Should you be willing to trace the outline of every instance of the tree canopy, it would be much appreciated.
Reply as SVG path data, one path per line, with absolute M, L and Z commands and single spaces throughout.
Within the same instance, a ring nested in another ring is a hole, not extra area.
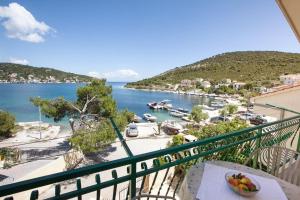
M 13 131 L 13 130 L 15 127 L 15 117 L 9 113 L 4 111 L 1 111 L 0 109 L 0 136 L 4 136 L 6 137 L 11 135 Z
M 65 117 L 73 118 L 79 121 L 79 126 L 74 129 L 71 124 L 73 135 L 69 140 L 73 148 L 80 149 L 85 154 L 99 151 L 115 140 L 116 136 L 115 131 L 109 120 L 110 116 L 115 120 L 116 124 L 121 131 L 123 131 L 128 123 L 132 121 L 134 117 L 133 113 L 127 110 L 119 111 L 117 109 L 116 103 L 112 97 L 112 87 L 106 85 L 104 80 L 94 80 L 93 82 L 77 89 L 77 98 L 75 102 L 71 102 L 66 100 L 62 97 L 50 100 L 37 97 L 31 99 L 32 103 L 37 106 L 40 106 L 43 114 L 47 117 L 52 118 L 56 121 L 60 121 Z M 93 120 L 89 120 L 88 116 L 93 116 Z
M 203 120 L 209 119 L 208 118 L 208 114 L 203 112 L 203 111 L 202 107 L 198 106 L 194 106 L 192 109 L 191 116 L 190 114 L 190 119 L 191 119 L 198 123 Z
M 49 118 L 53 118 L 56 123 L 61 120 L 65 117 L 81 117 L 87 114 L 95 114 L 101 117 L 112 117 L 116 115 L 116 103 L 111 96 L 112 90 L 111 86 L 105 86 L 105 80 L 95 80 L 91 82 L 91 83 L 77 89 L 77 100 L 74 102 L 66 101 L 63 97 L 59 97 L 55 99 L 43 99 L 39 97 L 31 98 L 31 102 L 36 106 L 41 106 L 41 111 L 45 116 Z

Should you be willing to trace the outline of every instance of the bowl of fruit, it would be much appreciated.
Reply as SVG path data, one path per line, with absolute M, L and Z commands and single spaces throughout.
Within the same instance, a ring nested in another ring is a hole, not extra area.
M 259 184 L 255 179 L 251 177 L 251 178 L 246 176 L 241 173 L 233 172 L 228 172 L 225 174 L 225 178 L 228 185 L 233 191 L 240 195 L 244 196 L 249 197 L 253 196 L 259 192 L 261 188 Z

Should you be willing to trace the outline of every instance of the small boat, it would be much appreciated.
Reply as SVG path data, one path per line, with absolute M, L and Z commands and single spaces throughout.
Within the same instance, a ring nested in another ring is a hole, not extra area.
M 174 110 L 169 113 L 169 114 L 174 117 L 180 117 L 180 118 L 184 116 L 186 114 L 184 113 L 183 113 L 177 110 Z
M 184 121 L 188 122 L 192 122 L 193 120 L 190 119 L 189 116 L 183 116 L 181 119 Z
M 138 132 L 137 125 L 134 123 L 130 123 L 132 124 L 129 124 L 127 129 L 126 130 L 126 136 L 129 137 L 136 137 L 138 136 Z
M 206 110 L 213 111 L 217 109 L 206 105 L 199 105 L 197 106 L 202 107 L 203 110 Z
M 168 110 L 173 108 L 173 105 L 170 103 L 168 103 L 172 100 L 164 100 L 160 102 L 159 105 L 161 105 L 163 109 L 164 109 Z
M 220 101 L 212 101 L 210 106 L 216 108 L 223 108 L 226 104 L 224 102 Z
M 181 108 L 176 109 L 180 112 L 185 113 L 189 113 L 189 110 L 187 109 Z
M 143 113 L 143 118 L 148 121 L 153 122 L 154 122 L 158 119 L 157 118 L 149 113 L 145 113 L 144 115 Z
M 183 131 L 183 127 L 180 124 L 173 120 L 167 120 L 162 123 L 162 127 L 166 133 L 171 134 L 178 134 L 182 129 Z
M 147 104 L 151 110 L 152 109 L 162 109 L 163 107 L 156 102 L 152 102 L 154 103 L 149 103 Z M 148 105 L 148 104 L 149 104 L 150 105 Z
M 142 121 L 142 118 L 139 116 L 138 115 L 134 115 L 133 122 L 138 123 Z

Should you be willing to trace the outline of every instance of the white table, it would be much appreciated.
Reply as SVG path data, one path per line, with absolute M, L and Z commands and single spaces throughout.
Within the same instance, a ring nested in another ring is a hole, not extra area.
M 242 165 L 229 162 L 221 161 L 207 161 L 206 163 L 224 167 L 230 169 L 235 170 L 268 178 L 271 178 L 277 181 L 282 188 L 284 192 L 289 200 L 300 200 L 300 187 L 297 186 L 289 183 L 280 179 L 260 170 L 258 170 Z M 188 173 L 185 177 L 182 184 L 179 192 L 179 196 L 181 200 L 192 200 L 196 199 L 197 192 L 199 188 L 204 170 L 204 162 L 195 165 L 190 169 Z

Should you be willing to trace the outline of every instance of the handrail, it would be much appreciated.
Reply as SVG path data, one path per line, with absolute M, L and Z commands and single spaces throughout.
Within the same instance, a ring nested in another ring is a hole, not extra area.
M 115 131 L 120 141 L 126 152 L 129 157 L 132 157 L 133 155 L 133 154 L 127 144 L 126 141 L 122 135 L 119 129 L 112 118 L 110 118 L 110 120 Z
M 204 145 L 216 143 L 225 139 L 244 135 L 251 132 L 256 133 L 264 128 L 290 121 L 294 123 L 287 123 L 294 125 L 300 123 L 300 115 L 278 121 L 247 128 L 241 130 L 219 135 L 201 140 L 173 147 L 132 156 L 108 162 L 87 166 L 69 171 L 61 172 L 28 180 L 18 182 L 2 186 L 0 186 L 0 197 L 5 196 L 43 186 L 67 180 L 72 179 L 99 172 L 125 166 L 129 166 L 132 168 L 131 174 L 123 176 L 114 180 L 104 182 L 99 185 L 94 185 L 81 189 L 80 190 L 80 194 L 88 193 L 92 191 L 113 185 L 114 184 L 126 181 L 134 181 L 134 188 L 132 192 L 135 192 L 135 182 L 133 179 L 158 170 L 173 166 L 201 157 L 241 144 L 248 141 L 252 141 L 263 136 L 268 135 L 273 131 L 268 131 L 259 135 L 255 134 L 254 136 L 225 145 L 217 147 L 216 148 L 177 160 L 171 163 L 166 163 L 165 165 L 150 169 L 138 172 L 136 171 L 137 163 L 151 159 L 155 159 L 159 157 L 173 154 Z M 116 128 L 117 134 L 121 135 L 124 147 L 128 149 L 131 152 L 120 132 L 119 133 Z M 75 194 L 61 194 L 67 197 L 75 197 L 78 192 Z M 116 126 L 112 118 L 111 121 L 114 127 Z M 135 196 L 135 193 L 131 194 Z

